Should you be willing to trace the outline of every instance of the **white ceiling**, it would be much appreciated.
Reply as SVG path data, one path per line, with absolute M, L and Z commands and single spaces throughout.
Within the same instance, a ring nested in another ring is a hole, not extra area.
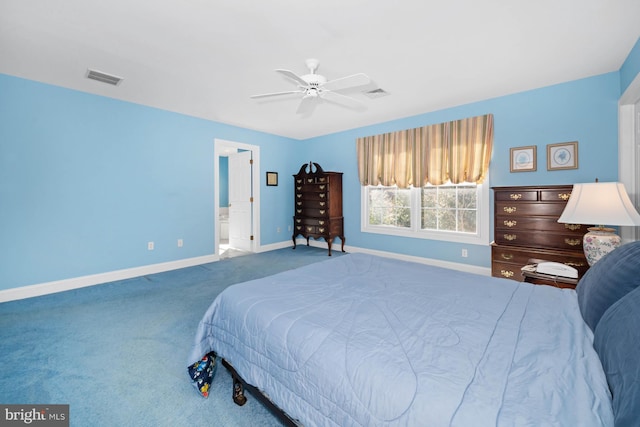
M 297 139 L 303 139 L 619 70 L 640 35 L 640 0 L 438 0 L 321 0 L 112 0 L 104 2 L 87 0 L 0 0 L 0 73 L 16 76 Z M 250 95 L 296 89 L 292 82 L 274 71 L 278 67 L 306 75 L 305 59 L 313 57 L 321 60 L 318 72 L 330 80 L 361 72 L 370 75 L 372 84 L 346 93 L 365 102 L 367 109 L 360 112 L 324 102 L 307 118 L 296 114 L 299 96 L 287 96 L 269 101 L 250 99 Z M 125 78 L 117 87 L 84 78 L 88 67 Z M 373 100 L 363 96 L 361 90 L 382 88 L 391 95 Z

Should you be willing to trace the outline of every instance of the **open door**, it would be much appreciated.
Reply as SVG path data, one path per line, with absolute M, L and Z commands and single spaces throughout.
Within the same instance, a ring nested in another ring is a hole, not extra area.
M 229 246 L 233 248 L 248 251 L 253 251 L 252 222 L 253 224 L 252 211 L 253 198 L 252 189 L 252 151 L 242 151 L 237 153 L 229 155 L 229 177 L 228 181 L 229 189 Z

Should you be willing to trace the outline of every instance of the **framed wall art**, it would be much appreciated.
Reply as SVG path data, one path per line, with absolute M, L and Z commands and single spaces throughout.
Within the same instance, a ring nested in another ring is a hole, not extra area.
M 266 185 L 269 186 L 277 186 L 278 184 L 278 173 L 276 172 L 266 172 Z
M 522 147 L 515 147 L 510 149 L 510 172 L 525 172 L 536 171 L 537 167 L 537 146 L 524 146 Z
M 578 141 L 573 142 L 567 142 L 547 145 L 547 170 L 551 171 L 554 170 L 578 169 Z

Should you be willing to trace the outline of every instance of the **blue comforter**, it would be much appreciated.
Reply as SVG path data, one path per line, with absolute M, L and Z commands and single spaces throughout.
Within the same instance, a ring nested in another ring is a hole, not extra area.
M 194 364 L 212 351 L 231 363 L 244 380 L 262 390 L 273 402 L 306 426 L 613 426 L 610 395 L 600 361 L 592 347 L 593 335 L 582 319 L 574 291 L 511 281 L 363 254 L 350 254 L 264 278 L 229 287 L 215 299 L 200 323 L 188 363 Z

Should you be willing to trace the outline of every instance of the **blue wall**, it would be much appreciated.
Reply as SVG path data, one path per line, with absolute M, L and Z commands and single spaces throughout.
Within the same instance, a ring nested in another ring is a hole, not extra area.
M 411 128 L 489 113 L 493 113 L 495 135 L 489 182 L 491 186 L 559 184 L 585 182 L 617 180 L 618 158 L 617 101 L 619 97 L 619 74 L 615 72 L 595 77 L 516 94 L 399 120 L 316 138 L 307 142 L 308 157 L 321 164 L 325 170 L 344 171 L 344 206 L 346 242 L 350 245 L 456 262 L 463 262 L 486 267 L 490 267 L 490 247 L 419 239 L 404 238 L 360 232 L 360 185 L 358 181 L 355 138 L 364 136 Z M 579 141 L 579 170 L 546 171 L 546 144 Z M 537 145 L 537 172 L 510 173 L 509 160 L 510 147 Z M 468 248 L 468 258 L 461 258 L 461 248 Z M 338 157 L 332 153 L 342 153 Z
M 620 70 L 621 76 L 621 89 L 620 93 L 623 94 L 640 72 L 640 37 L 623 64 Z
M 261 168 L 277 171 L 288 171 L 291 163 L 286 153 L 296 148 L 297 141 L 147 107 L 0 74 L 0 289 L 4 289 L 213 254 L 214 248 L 214 138 L 261 146 Z M 275 210 L 290 194 L 282 187 L 268 187 L 262 178 L 263 217 L 270 224 L 287 224 L 291 218 L 289 210 Z M 261 234 L 262 245 L 284 240 L 274 232 Z M 147 251 L 148 241 L 155 241 L 155 250 Z M 184 239 L 184 247 L 177 248 L 178 238 Z
M 468 263 L 486 267 L 490 266 L 490 247 L 360 233 L 360 188 L 357 177 L 355 142 L 356 137 L 410 128 L 487 113 L 494 113 L 495 139 L 489 185 L 555 184 L 617 180 L 617 103 L 622 85 L 620 71 L 599 76 L 302 141 L 298 141 L 4 75 L 0 75 L 0 232 L 0 289 L 4 289 L 213 254 L 214 243 L 213 216 L 214 179 L 213 140 L 217 138 L 261 146 L 261 245 L 288 241 L 294 190 L 290 176 L 311 159 L 327 170 L 344 171 L 345 230 L 348 245 L 459 262 L 462 247 L 468 248 Z M 579 170 L 546 171 L 546 144 L 579 141 Z M 509 173 L 509 147 L 537 145 L 538 164 L 536 172 Z M 265 170 L 280 172 L 279 187 L 267 187 L 263 179 Z M 636 70 L 637 44 L 624 70 Z M 155 241 L 156 250 L 147 251 L 147 241 Z M 184 248 L 177 248 L 176 239 L 183 238 Z

